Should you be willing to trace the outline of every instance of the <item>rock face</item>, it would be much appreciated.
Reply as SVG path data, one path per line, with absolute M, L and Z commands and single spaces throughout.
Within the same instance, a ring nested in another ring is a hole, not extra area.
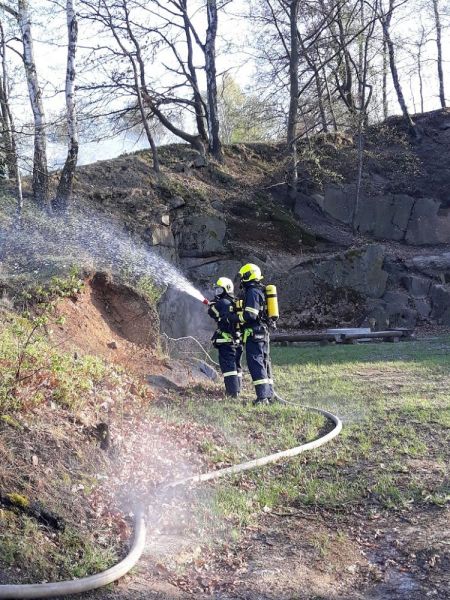
M 356 186 L 353 184 L 342 186 L 334 184 L 329 184 L 325 186 L 324 193 L 324 197 L 321 208 L 331 216 L 337 220 L 350 225 L 353 221 L 355 206 L 355 202 Z
M 179 221 L 175 229 L 175 236 L 180 257 L 209 257 L 218 254 L 225 254 L 227 251 L 224 245 L 224 241 L 226 232 L 226 224 L 224 220 L 214 215 L 197 215 L 186 217 L 181 224 Z
M 207 308 L 198 300 L 176 289 L 170 287 L 161 298 L 159 305 L 159 312 L 162 331 L 172 338 L 178 338 L 186 336 L 194 336 L 198 339 L 205 341 L 210 339 L 215 328 L 214 322 L 207 314 Z
M 433 285 L 431 289 L 432 314 L 431 315 L 433 319 L 439 324 L 448 326 L 450 323 L 450 285 Z
M 414 198 L 405 194 L 390 194 L 385 192 L 381 193 L 375 179 L 369 187 L 370 193 L 361 193 L 357 210 L 355 206 L 356 196 L 356 184 L 329 184 L 325 186 L 323 198 L 319 198 L 315 193 L 310 198 L 318 204 L 323 211 L 342 223 L 355 225 L 359 232 L 372 235 L 375 239 L 384 240 L 404 241 L 411 245 L 429 245 L 450 243 L 450 209 L 441 207 L 441 201 L 431 198 Z
M 405 241 L 410 244 L 415 245 L 421 245 L 445 243 L 450 243 L 450 217 L 447 210 L 440 213 L 440 202 L 433 199 L 424 198 L 416 201 L 413 208 L 405 236 Z
M 362 232 L 371 234 L 377 239 L 389 239 L 397 241 L 404 239 L 414 204 L 414 199 L 405 195 L 391 195 L 389 196 L 377 196 L 373 198 L 366 198 L 361 201 L 358 212 L 355 219 L 358 230 Z
M 414 257 L 406 262 L 406 266 L 413 269 L 416 269 L 424 274 L 434 276 L 440 276 L 445 279 L 445 278 L 450 277 L 450 252 L 448 251 L 438 255 L 419 255 Z
M 376 245 L 372 245 L 360 250 L 352 250 L 327 260 L 325 260 L 312 267 L 313 274 L 323 281 L 331 285 L 335 288 L 348 288 L 365 296 L 376 298 L 381 297 L 385 289 L 388 277 L 387 273 L 383 270 L 384 250 L 382 246 Z

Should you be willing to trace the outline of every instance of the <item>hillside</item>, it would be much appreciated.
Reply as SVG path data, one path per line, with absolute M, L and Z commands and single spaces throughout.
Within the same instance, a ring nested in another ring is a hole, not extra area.
M 261 265 L 268 278 L 279 284 L 282 307 L 281 327 L 311 329 L 327 326 L 372 324 L 380 330 L 390 326 L 409 327 L 434 324 L 449 326 L 449 279 L 450 209 L 447 190 L 450 173 L 450 114 L 444 110 L 414 117 L 422 133 L 420 141 L 410 141 L 401 120 L 393 118 L 369 131 L 365 147 L 363 176 L 358 208 L 354 205 L 357 168 L 357 151 L 350 137 L 340 134 L 320 136 L 302 144 L 300 149 L 299 186 L 296 202 L 289 199 L 283 181 L 285 177 L 284 147 L 271 144 L 236 145 L 226 148 L 224 165 L 205 164 L 199 156 L 183 146 L 171 146 L 160 149 L 164 175 L 158 184 L 149 172 L 149 155 L 142 152 L 79 169 L 77 193 L 81 205 L 87 201 L 98 210 L 118 215 L 127 229 L 135 232 L 163 256 L 176 263 L 201 289 L 209 289 L 214 278 L 223 273 L 233 277 L 243 262 L 253 261 Z M 160 311 L 163 329 L 173 335 L 197 333 L 203 329 L 203 313 L 194 301 L 173 295 L 169 289 L 163 298 Z M 174 311 L 174 302 L 182 304 Z

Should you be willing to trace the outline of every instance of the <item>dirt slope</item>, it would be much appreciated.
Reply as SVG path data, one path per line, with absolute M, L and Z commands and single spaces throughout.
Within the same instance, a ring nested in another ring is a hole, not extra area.
M 86 354 L 93 354 L 125 368 L 132 373 L 146 375 L 158 371 L 162 360 L 157 358 L 159 343 L 159 320 L 155 308 L 130 288 L 122 284 L 112 282 L 106 274 L 100 273 L 86 280 L 84 290 L 78 295 L 65 299 L 58 303 L 57 312 L 60 322 L 53 330 L 54 336 L 67 349 L 71 348 Z

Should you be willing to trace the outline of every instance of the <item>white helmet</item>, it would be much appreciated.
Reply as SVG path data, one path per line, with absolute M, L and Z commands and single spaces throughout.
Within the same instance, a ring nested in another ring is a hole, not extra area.
M 234 286 L 232 281 L 228 278 L 225 277 L 221 277 L 217 280 L 216 285 L 217 287 L 222 288 L 225 292 L 229 294 L 233 294 L 234 292 Z

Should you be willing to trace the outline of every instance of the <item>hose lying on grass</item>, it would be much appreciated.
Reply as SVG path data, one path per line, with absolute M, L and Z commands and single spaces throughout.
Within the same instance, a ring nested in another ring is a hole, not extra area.
M 134 540 L 129 554 L 118 564 L 103 572 L 95 575 L 79 579 L 54 583 L 30 584 L 0 585 L 0 600 L 9 600 L 47 598 L 76 594 L 90 591 L 109 584 L 124 576 L 136 565 L 144 550 L 146 537 L 146 528 L 144 510 L 139 510 L 135 516 L 135 529 Z M 277 399 L 282 403 L 313 411 L 323 415 L 334 423 L 333 429 L 322 437 L 302 445 L 243 463 L 174 481 L 166 485 L 165 490 L 182 485 L 207 481 L 238 473 L 277 462 L 282 459 L 296 456 L 306 451 L 320 447 L 338 435 L 342 428 L 342 423 L 338 417 L 325 410 L 312 407 L 304 407 L 284 400 L 276 394 Z

